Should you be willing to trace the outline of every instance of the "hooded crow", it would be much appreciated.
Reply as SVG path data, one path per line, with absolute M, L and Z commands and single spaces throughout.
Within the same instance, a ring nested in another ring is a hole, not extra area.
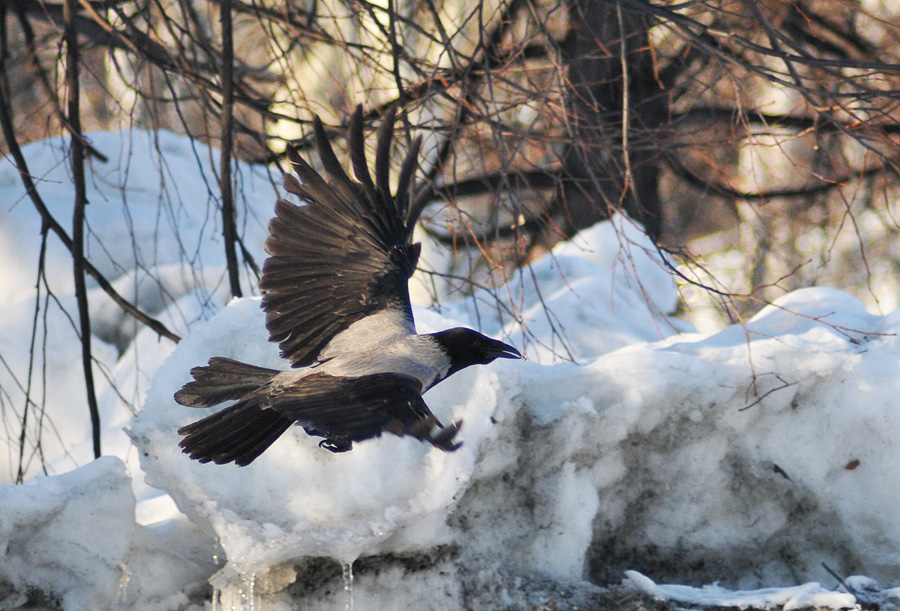
M 318 152 L 327 181 L 291 148 L 289 158 L 299 180 L 289 174 L 284 178 L 284 189 L 305 201 L 301 206 L 278 198 L 265 247 L 268 254 L 259 283 L 270 341 L 279 343 L 281 357 L 290 361 L 293 369 L 285 371 L 265 368 L 222 357 L 210 358 L 208 365 L 191 369 L 192 380 L 174 395 L 177 402 L 188 407 L 210 407 L 232 399 L 237 403 L 180 429 L 182 451 L 201 462 L 250 464 L 293 424 L 300 424 L 309 435 L 325 438 L 318 445 L 333 452 L 349 451 L 353 442 L 380 436 L 383 432 L 412 436 L 449 452 L 462 445 L 454 440 L 462 421 L 444 427 L 425 404 L 421 394 L 454 373 L 474 364 L 488 364 L 497 358 L 523 358 L 515 348 L 466 328 L 454 328 L 430 334 L 416 334 L 407 283 L 416 268 L 421 245 L 410 241 L 419 212 L 410 209 L 410 190 L 421 140 L 414 141 L 402 165 L 395 197 L 391 195 L 389 181 L 394 112 L 387 112 L 378 134 L 374 181 L 368 170 L 365 154 L 361 105 L 351 118 L 348 142 L 355 182 L 344 172 L 317 116 L 313 122 Z

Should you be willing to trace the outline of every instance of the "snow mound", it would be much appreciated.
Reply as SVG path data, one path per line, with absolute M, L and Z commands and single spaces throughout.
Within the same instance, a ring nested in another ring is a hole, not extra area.
M 134 298 L 184 338 L 176 347 L 135 326 L 95 290 L 89 298 L 100 340 L 94 342 L 104 450 L 117 456 L 93 462 L 70 290 L 68 257 L 52 239 L 48 244 L 48 279 L 59 300 L 41 300 L 35 345 L 50 347 L 29 362 L 38 224 L 9 161 L 0 161 L 0 258 L 4 260 L 0 290 L 0 402 L 11 440 L 0 466 L 9 481 L 17 476 L 21 407 L 31 397 L 23 467 L 26 478 L 47 461 L 49 473 L 71 472 L 0 489 L 0 607 L 192 609 L 216 591 L 223 607 L 332 609 L 351 602 L 361 609 L 604 608 L 614 605 L 596 584 L 617 584 L 626 570 L 628 587 L 681 605 L 831 607 L 897 603 L 896 591 L 877 585 L 900 583 L 900 455 L 900 414 L 895 404 L 900 391 L 900 312 L 875 317 L 849 294 L 817 287 L 788 294 L 746 323 L 703 336 L 670 315 L 678 295 L 659 252 L 622 216 L 589 229 L 524 270 L 507 286 L 457 302 L 443 299 L 440 312 L 416 308 L 418 327 L 423 333 L 463 323 L 525 348 L 529 362 L 500 361 L 456 374 L 425 397 L 441 420 L 465 419 L 462 449 L 450 455 L 393 435 L 358 444 L 350 454 L 332 455 L 298 429 L 290 431 L 250 467 L 199 465 L 179 453 L 177 428 L 209 412 L 175 405 L 171 395 L 211 356 L 229 356 L 263 366 L 285 367 L 267 338 L 258 300 L 217 301 L 224 280 L 214 188 L 215 155 L 184 138 L 139 132 L 91 135 L 94 145 L 110 156 L 89 187 L 90 256 L 127 298 Z M 72 193 L 59 140 L 27 146 L 32 171 L 41 174 L 40 192 L 61 218 Z M 242 204 L 246 245 L 258 258 L 274 194 L 266 171 L 241 166 L 239 174 L 251 198 Z M 28 385 L 29 371 L 52 371 L 52 383 Z M 702 588 L 658 584 L 717 584 Z
M 529 359 L 547 364 L 566 360 L 583 361 L 640 341 L 657 341 L 680 331 L 694 330 L 690 323 L 668 316 L 677 305 L 677 292 L 660 254 L 650 240 L 626 217 L 620 214 L 581 232 L 570 241 L 558 244 L 550 253 L 521 270 L 509 284 L 491 292 L 479 291 L 474 298 L 447 304 L 444 309 L 451 317 L 463 320 L 489 334 L 519 338 Z M 498 309 L 498 301 L 505 305 Z
M 183 519 L 152 527 L 139 526 L 135 521 L 135 499 L 130 478 L 122 461 L 114 457 L 103 457 L 64 475 L 33 478 L 23 486 L 0 486 L 0 542 L 0 609 L 58 607 L 70 611 L 95 611 L 99 609 L 130 608 L 136 603 L 140 609 L 161 611 L 183 607 L 191 591 L 211 573 L 211 562 L 203 558 L 204 551 L 193 547 L 198 540 L 193 527 Z
M 32 479 L 26 486 L 0 486 L 0 539 L 3 543 L 0 555 L 0 600 L 5 608 L 16 608 L 28 600 L 29 590 L 34 589 L 57 599 L 65 610 L 87 610 L 108 608 L 127 583 L 126 557 L 134 531 L 134 499 L 124 466 L 119 459 L 107 456 L 75 471 L 59 476 Z
M 202 465 L 181 454 L 175 429 L 214 410 L 185 409 L 174 402 L 171 394 L 189 379 L 189 369 L 215 355 L 233 357 L 264 366 L 284 367 L 274 344 L 269 345 L 258 298 L 235 300 L 208 322 L 196 325 L 161 369 L 130 434 L 143 452 L 142 464 L 150 484 L 170 492 L 184 513 L 216 533 L 232 567 L 239 573 L 261 573 L 268 567 L 299 557 L 325 555 L 350 563 L 360 556 L 390 551 L 428 548 L 450 542 L 453 536 L 444 524 L 447 511 L 471 476 L 476 456 L 471 452 L 432 452 L 425 445 L 387 435 L 377 441 L 356 444 L 352 453 L 333 454 L 318 447 L 318 441 L 295 427 L 249 467 Z M 473 375 L 460 375 L 468 384 L 468 391 L 430 401 L 434 412 L 444 421 L 465 420 L 466 443 L 476 447 L 489 430 L 489 418 L 497 404 L 496 389 L 499 385 L 496 374 L 483 380 Z
M 392 435 L 359 444 L 348 454 L 334 455 L 318 448 L 315 439 L 293 429 L 250 467 L 200 465 L 179 454 L 175 429 L 209 412 L 176 406 L 171 396 L 189 377 L 189 369 L 217 354 L 265 366 L 281 367 L 275 346 L 268 344 L 257 299 L 236 300 L 207 323 L 197 325 L 160 370 L 132 432 L 150 483 L 171 493 L 180 509 L 218 539 L 229 562 L 216 583 L 261 583 L 272 570 L 275 591 L 301 578 L 303 558 L 328 557 L 343 565 L 375 555 L 439 555 L 434 564 L 491 572 L 497 563 L 561 581 L 612 583 L 629 568 L 689 584 L 722 581 L 744 588 L 803 580 L 831 581 L 823 562 L 842 574 L 863 572 L 887 581 L 900 581 L 900 528 L 893 516 L 900 499 L 895 440 L 900 433 L 900 414 L 893 407 L 893 396 L 900 392 L 900 315 L 873 316 L 845 292 L 819 288 L 790 294 L 748 322 L 709 336 L 660 331 L 664 317 L 647 315 L 641 336 L 656 335 L 656 342 L 633 337 L 617 350 L 589 336 L 614 328 L 625 337 L 630 332 L 615 323 L 624 311 L 608 309 L 603 327 L 581 325 L 585 301 L 560 294 L 556 314 L 583 332 L 576 341 L 582 363 L 501 362 L 461 372 L 428 393 L 429 406 L 444 420 L 464 419 L 463 448 L 450 455 Z M 586 232 L 581 240 L 598 240 L 594 248 L 565 253 L 569 284 L 599 293 L 587 305 L 598 312 L 604 303 L 637 303 L 649 293 L 665 304 L 672 288 L 613 283 L 593 259 L 611 234 L 604 228 Z M 450 599 L 464 605 L 472 575 L 443 578 Z M 415 310 L 421 332 L 459 324 L 432 312 Z M 360 576 L 356 583 L 377 589 L 397 586 L 388 573 Z M 609 293 L 631 289 L 632 299 Z M 600 355 L 584 356 L 592 343 Z

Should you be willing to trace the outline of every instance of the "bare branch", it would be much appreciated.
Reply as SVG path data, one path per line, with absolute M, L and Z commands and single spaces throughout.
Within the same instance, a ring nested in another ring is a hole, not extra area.
M 64 10 L 65 22 L 66 62 L 66 84 L 68 92 L 68 110 L 67 123 L 73 134 L 71 141 L 71 158 L 75 197 L 73 207 L 72 251 L 76 301 L 78 306 L 83 370 L 92 430 L 94 458 L 98 458 L 102 455 L 101 446 L 101 425 L 94 384 L 91 344 L 92 335 L 85 279 L 84 233 L 85 209 L 87 203 L 85 176 L 85 152 L 81 136 L 79 67 L 79 45 L 75 22 L 75 16 L 78 10 L 78 0 L 67 0 Z
M 242 296 L 236 252 L 237 234 L 231 170 L 234 132 L 233 117 L 234 92 L 233 73 L 233 36 L 231 8 L 231 0 L 220 0 L 220 16 L 222 31 L 222 51 L 220 79 L 223 95 L 220 121 L 222 136 L 219 179 L 221 196 L 221 210 L 223 225 L 224 246 L 231 290 L 233 297 Z

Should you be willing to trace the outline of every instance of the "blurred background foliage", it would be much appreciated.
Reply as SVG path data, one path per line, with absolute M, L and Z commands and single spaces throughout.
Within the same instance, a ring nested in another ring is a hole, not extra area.
M 305 149 L 311 116 L 316 113 L 340 135 L 344 118 L 361 102 L 371 124 L 390 106 L 401 111 L 403 137 L 426 136 L 418 203 L 426 208 L 424 230 L 461 255 L 455 275 L 495 284 L 553 244 L 622 209 L 674 256 L 688 305 L 713 287 L 722 314 L 737 321 L 787 289 L 830 282 L 885 310 L 897 306 L 894 203 L 897 197 L 900 88 L 900 7 L 886 0 L 720 1 L 580 0 L 388 1 L 341 0 L 9 0 L 2 5 L 2 104 L 12 123 L 0 146 L 7 155 L 11 136 L 21 143 L 71 131 L 67 66 L 70 42 L 77 46 L 79 130 L 166 129 L 224 147 L 241 160 L 282 164 L 287 142 Z M 234 217 L 233 203 L 222 200 L 222 207 Z

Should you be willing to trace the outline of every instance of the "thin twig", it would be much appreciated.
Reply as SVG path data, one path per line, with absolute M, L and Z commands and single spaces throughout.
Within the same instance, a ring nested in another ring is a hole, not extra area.
M 751 403 L 739 409 L 738 411 L 744 411 L 749 409 L 760 403 L 768 396 L 776 392 L 798 384 L 798 382 L 787 382 L 779 376 L 775 375 L 778 380 L 782 382 L 782 385 L 771 389 L 759 397 Z

